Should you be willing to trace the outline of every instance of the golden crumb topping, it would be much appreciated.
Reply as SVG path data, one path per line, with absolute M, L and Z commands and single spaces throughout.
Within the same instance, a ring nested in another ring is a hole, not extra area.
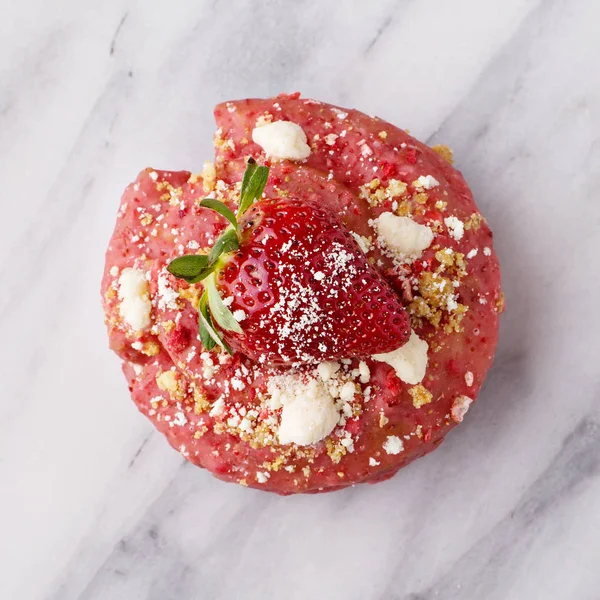
M 216 182 L 216 170 L 213 162 L 207 160 L 204 164 L 202 173 L 203 185 L 203 191 L 207 194 L 215 190 Z
M 452 150 L 448 147 L 449 146 L 442 144 L 432 146 L 432 150 L 442 158 L 448 162 L 449 164 L 453 164 L 454 160 Z
M 156 356 L 160 351 L 160 347 L 158 343 L 154 341 L 149 341 L 144 343 L 141 352 L 148 356 Z
M 182 202 L 183 194 L 183 187 L 176 187 L 167 181 L 160 181 L 156 183 L 156 187 L 157 191 L 164 191 L 164 193 L 160 195 L 160 200 L 167 202 L 172 206 L 177 206 Z
M 415 408 L 419 408 L 424 405 L 431 403 L 433 397 L 431 392 L 425 388 L 421 383 L 409 389 L 408 392 L 411 396 L 413 401 L 413 405 Z
M 181 380 L 179 373 L 172 370 L 164 371 L 156 375 L 156 382 L 159 389 L 168 393 L 172 399 L 179 401 L 183 400 L 185 393 L 185 385 Z
M 194 385 L 193 391 L 194 409 L 194 413 L 198 415 L 210 411 L 211 406 L 205 396 L 202 392 L 198 387 Z
M 406 194 L 407 190 L 407 184 L 397 179 L 392 179 L 384 186 L 379 178 L 374 178 L 369 182 L 359 187 L 359 196 L 367 201 L 371 207 L 375 207 L 383 204 L 385 200 L 394 200 L 400 198 Z
M 338 464 L 341 460 L 343 456 L 348 452 L 345 446 L 341 444 L 341 441 L 328 438 L 326 441 L 326 445 L 327 453 L 330 458 L 334 464 Z
M 496 312 L 499 314 L 503 313 L 506 307 L 505 296 L 503 292 L 501 292 L 496 301 L 495 306 Z
M 464 223 L 464 228 L 468 231 L 470 230 L 477 231 L 485 221 L 485 218 L 479 213 L 473 213 Z

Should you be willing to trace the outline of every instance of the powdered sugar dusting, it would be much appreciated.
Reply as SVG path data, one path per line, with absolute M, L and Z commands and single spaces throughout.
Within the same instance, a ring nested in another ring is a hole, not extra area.
M 279 287 L 279 297 L 276 303 L 271 307 L 267 316 L 258 325 L 262 328 L 270 328 L 276 323 L 277 352 L 282 355 L 289 351 L 290 347 L 298 349 L 295 355 L 288 357 L 291 361 L 314 362 L 314 359 L 301 349 L 315 343 L 324 355 L 336 341 L 334 324 L 327 317 L 327 310 L 323 308 L 326 302 L 338 298 L 352 286 L 358 274 L 357 258 L 339 242 L 335 242 L 323 251 L 323 267 L 312 276 L 320 286 L 307 286 L 302 272 L 295 272 L 290 262 L 283 262 L 278 265 L 279 274 L 285 279 L 287 285 Z M 306 260 L 307 256 L 302 246 L 295 246 L 290 241 L 281 248 L 291 259 Z
M 174 310 L 178 309 L 177 300 L 179 293 L 172 288 L 169 282 L 166 270 L 164 269 L 158 274 L 158 304 L 159 308 L 164 310 L 166 308 Z

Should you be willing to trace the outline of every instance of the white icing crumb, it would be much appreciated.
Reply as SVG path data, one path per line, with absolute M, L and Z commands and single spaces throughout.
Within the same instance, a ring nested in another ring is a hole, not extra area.
M 321 281 L 325 278 L 325 274 L 323 272 L 319 271 L 318 270 L 315 274 L 314 272 L 314 279 L 317 281 Z
M 372 150 L 364 140 L 361 142 L 363 143 L 359 142 L 359 145 L 361 150 L 361 154 L 363 157 L 367 157 L 373 154 Z
M 221 415 L 224 411 L 225 406 L 224 399 L 222 398 L 218 398 L 214 403 L 209 413 L 210 418 L 211 417 L 215 417 Z
M 452 294 L 448 296 L 446 303 L 446 307 L 449 313 L 454 312 L 458 307 L 458 303 L 454 294 Z
M 368 253 L 370 249 L 370 245 L 369 240 L 365 237 L 358 234 L 354 232 L 351 232 L 352 236 L 353 236 L 362 252 L 366 254 Z
M 383 445 L 383 449 L 385 450 L 387 454 L 396 455 L 403 451 L 404 448 L 402 440 L 397 436 L 388 436 L 386 440 Z
M 233 312 L 233 316 L 236 321 L 241 322 L 247 318 L 246 314 L 242 309 L 238 309 Z
M 351 434 L 347 431 L 343 433 L 346 436 L 341 439 L 341 443 L 350 453 L 354 452 L 354 443 L 351 437 Z
M 390 212 L 384 212 L 377 218 L 372 221 L 378 234 L 378 241 L 383 247 L 387 249 L 398 259 L 402 261 L 419 258 L 424 250 L 430 246 L 434 237 L 433 231 L 427 226 L 419 224 L 409 217 L 398 216 Z
M 491 256 L 491 249 L 488 247 L 484 247 L 483 252 L 484 255 L 487 256 Z
M 119 270 L 117 266 L 112 266 L 109 272 L 111 276 L 115 277 L 119 274 Z
M 119 307 L 119 312 L 124 321 L 133 329 L 137 331 L 145 329 L 150 323 L 151 304 L 148 293 L 148 285 L 144 271 L 132 268 L 124 268 L 118 280 L 119 284 L 118 297 L 121 301 Z
M 176 301 L 180 294 L 172 288 L 167 277 L 166 270 L 162 270 L 158 277 L 158 304 L 159 308 L 164 310 L 166 308 L 174 310 L 179 309 Z
M 439 182 L 431 175 L 424 175 L 426 176 L 421 176 L 411 184 L 417 189 L 420 190 L 428 190 L 439 186 Z
M 251 432 L 252 430 L 252 423 L 249 418 L 245 417 L 244 417 L 239 424 L 238 428 L 242 431 L 245 432 Z
M 210 380 L 213 376 L 216 369 L 210 353 L 208 352 L 203 352 L 200 356 L 203 363 L 203 371 L 202 375 L 205 380 Z
M 267 482 L 270 476 L 270 472 L 264 471 L 266 472 L 257 472 L 256 474 L 256 478 L 257 482 L 263 484 Z
M 473 400 L 467 396 L 461 395 L 456 398 L 453 402 L 451 410 L 451 416 L 453 420 L 457 423 L 461 422 L 468 411 L 471 404 Z
M 468 252 L 466 256 L 467 259 L 471 259 L 475 257 L 478 253 L 478 249 L 476 248 L 474 248 Z
M 474 381 L 474 376 L 472 372 L 468 371 L 469 372 L 466 372 L 464 377 L 466 385 L 469 387 L 471 387 L 473 385 Z
M 279 443 L 284 444 L 295 443 L 299 445 L 307 445 L 315 443 L 329 435 L 339 421 L 339 412 L 335 405 L 333 398 L 322 381 L 311 379 L 305 381 L 297 375 L 274 376 L 268 383 L 268 390 L 272 397 L 272 403 L 283 405 L 278 433 Z
M 173 421 L 174 425 L 182 426 L 187 425 L 188 421 L 184 413 L 180 411 L 179 411 L 175 413 L 175 416 Z M 185 450 L 185 445 L 184 448 Z
M 413 385 L 420 383 L 423 379 L 425 375 L 428 362 L 428 343 L 422 339 L 412 330 L 409 340 L 406 344 L 391 352 L 387 353 L 373 355 L 372 359 L 386 363 L 393 367 L 398 377 L 404 382 Z
M 347 402 L 353 399 L 355 394 L 356 390 L 355 386 L 353 382 L 350 381 L 345 383 L 342 387 L 340 391 L 340 399 L 345 402 Z
M 269 157 L 279 159 L 302 160 L 308 157 L 311 152 L 310 148 L 307 144 L 307 139 L 305 134 L 301 127 L 295 123 L 287 121 L 277 121 L 254 128 L 252 132 L 252 138 L 255 143 L 262 147 L 265 152 Z
M 370 371 L 369 367 L 366 362 L 360 360 L 359 367 L 360 382 L 364 384 L 368 383 L 370 379 Z
M 449 231 L 450 236 L 457 241 L 463 238 L 464 232 L 464 223 L 454 216 L 449 216 L 444 219 L 444 222 Z
M 245 387 L 244 383 L 241 379 L 237 377 L 233 377 L 231 380 L 231 386 L 234 390 L 238 391 L 242 391 Z
M 319 364 L 317 368 L 318 375 L 319 375 L 322 381 L 329 381 L 334 374 L 338 372 L 340 368 L 340 364 L 334 361 L 326 361 Z
M 372 466 L 376 466 L 380 465 L 380 462 L 376 460 L 372 457 L 370 457 L 369 460 L 369 465 Z

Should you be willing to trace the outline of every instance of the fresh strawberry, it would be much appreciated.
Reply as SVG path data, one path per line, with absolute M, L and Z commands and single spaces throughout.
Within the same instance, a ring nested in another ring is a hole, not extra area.
M 410 332 L 408 317 L 397 297 L 383 279 L 369 263 L 352 236 L 335 215 L 313 203 L 294 199 L 279 199 L 258 201 L 241 219 L 240 249 L 225 264 L 216 282 L 223 298 L 234 297 L 230 309 L 240 321 L 244 334 L 226 333 L 225 337 L 232 347 L 255 360 L 270 364 L 303 362 L 307 363 L 369 355 L 394 350 L 406 342 Z
M 261 196 L 265 185 L 254 182 L 257 171 L 264 182 L 269 171 L 252 161 L 244 178 L 238 215 L 213 200 L 203 200 L 203 205 L 218 211 L 232 223 L 219 239 L 209 257 L 196 255 L 176 258 L 169 267 L 170 272 L 193 283 L 204 279 L 205 291 L 199 305 L 201 339 L 208 349 L 218 343 L 228 350 L 230 346 L 256 361 L 266 364 L 314 363 L 343 358 L 362 357 L 394 350 L 406 343 L 410 334 L 409 319 L 399 299 L 383 278 L 369 263 L 351 234 L 334 214 L 313 202 L 292 198 L 255 200 Z

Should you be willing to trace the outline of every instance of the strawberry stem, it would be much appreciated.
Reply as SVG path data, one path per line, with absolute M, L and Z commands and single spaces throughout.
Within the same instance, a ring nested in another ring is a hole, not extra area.
M 224 262 L 223 256 L 239 249 L 239 225 L 238 220 L 250 207 L 254 202 L 262 197 L 269 176 L 269 167 L 259 166 L 253 158 L 249 156 L 242 182 L 237 216 L 224 202 L 211 198 L 204 198 L 199 205 L 213 210 L 229 221 L 229 225 L 221 234 L 208 255 L 186 255 L 174 259 L 167 267 L 169 272 L 191 284 L 204 280 L 204 291 L 200 299 L 198 307 L 200 340 L 207 350 L 211 350 L 216 345 L 231 354 L 231 350 L 225 342 L 221 333 L 214 327 L 213 318 L 222 329 L 243 335 L 243 330 L 221 298 L 216 286 L 215 271 L 219 270 Z

